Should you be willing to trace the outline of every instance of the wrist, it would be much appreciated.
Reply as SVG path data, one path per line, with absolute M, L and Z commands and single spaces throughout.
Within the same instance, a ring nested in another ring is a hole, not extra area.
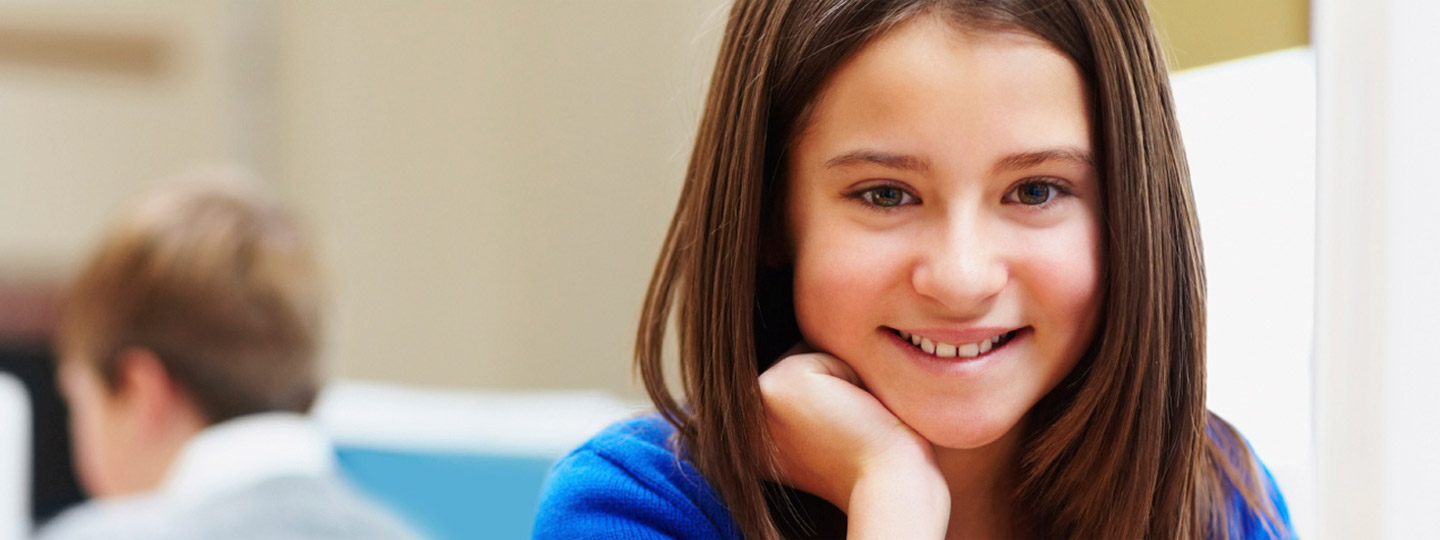
M 932 459 L 922 461 L 892 461 L 863 468 L 852 485 L 847 502 L 841 509 L 848 511 L 856 497 L 877 494 L 909 492 L 916 494 L 913 498 L 923 502 L 932 502 L 948 511 L 950 498 L 948 484 Z
M 887 484 L 893 482 L 904 484 L 913 484 L 918 488 L 927 489 L 938 488 L 948 494 L 948 487 L 930 446 L 896 444 L 880 453 L 861 460 L 853 476 L 854 481 L 852 488 L 863 481 L 873 484 Z
M 850 530 L 849 538 L 943 538 L 948 525 L 951 501 L 947 483 L 936 468 L 914 465 L 898 465 L 887 469 L 873 468 L 863 473 L 857 480 L 844 507 Z

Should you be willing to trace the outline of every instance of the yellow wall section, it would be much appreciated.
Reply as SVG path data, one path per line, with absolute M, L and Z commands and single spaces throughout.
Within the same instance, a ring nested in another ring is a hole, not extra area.
M 1148 0 L 1160 33 L 1166 42 L 1172 70 L 1182 70 L 1296 46 L 1308 44 L 1310 8 L 1308 0 Z

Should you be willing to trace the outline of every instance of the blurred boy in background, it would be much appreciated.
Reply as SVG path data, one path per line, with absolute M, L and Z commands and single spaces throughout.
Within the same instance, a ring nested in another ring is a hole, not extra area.
M 322 289 L 308 246 L 293 216 L 237 173 L 214 171 L 190 178 L 149 195 L 117 224 L 73 286 L 57 335 L 58 379 L 70 408 L 75 460 L 82 485 L 96 500 L 62 514 L 39 532 L 42 539 L 96 538 L 197 539 L 226 538 L 319 538 L 384 539 L 412 537 L 406 528 L 351 492 L 337 474 L 333 446 L 305 416 L 316 396 Z

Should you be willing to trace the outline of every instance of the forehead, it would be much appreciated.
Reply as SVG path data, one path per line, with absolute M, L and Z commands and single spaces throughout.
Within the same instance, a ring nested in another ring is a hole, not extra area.
M 1067 147 L 1090 151 L 1090 113 L 1084 85 L 1075 64 L 1043 39 L 1026 33 L 964 30 L 936 16 L 921 15 L 902 23 L 860 49 L 831 75 L 813 104 L 808 121 L 798 136 L 797 145 L 824 148 L 854 146 L 918 153 L 944 162 L 944 155 L 932 156 L 939 150 L 965 149 L 965 160 L 973 162 L 1038 148 Z

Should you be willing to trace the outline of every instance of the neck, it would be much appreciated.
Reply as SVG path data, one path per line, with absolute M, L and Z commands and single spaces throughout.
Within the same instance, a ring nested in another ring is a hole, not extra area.
M 936 448 L 937 461 L 950 489 L 951 501 L 951 514 L 946 537 L 950 540 L 974 538 L 1015 538 L 1022 535 L 1021 521 L 1014 497 L 1018 481 L 1021 444 L 1024 422 L 1020 422 L 1002 437 L 983 447 L 967 449 Z
M 126 483 L 115 495 L 131 494 L 155 491 L 162 486 L 182 451 L 207 426 L 199 413 L 189 408 L 176 408 L 166 412 L 164 418 L 153 423 L 130 447 L 134 451 L 126 452 L 129 472 Z

